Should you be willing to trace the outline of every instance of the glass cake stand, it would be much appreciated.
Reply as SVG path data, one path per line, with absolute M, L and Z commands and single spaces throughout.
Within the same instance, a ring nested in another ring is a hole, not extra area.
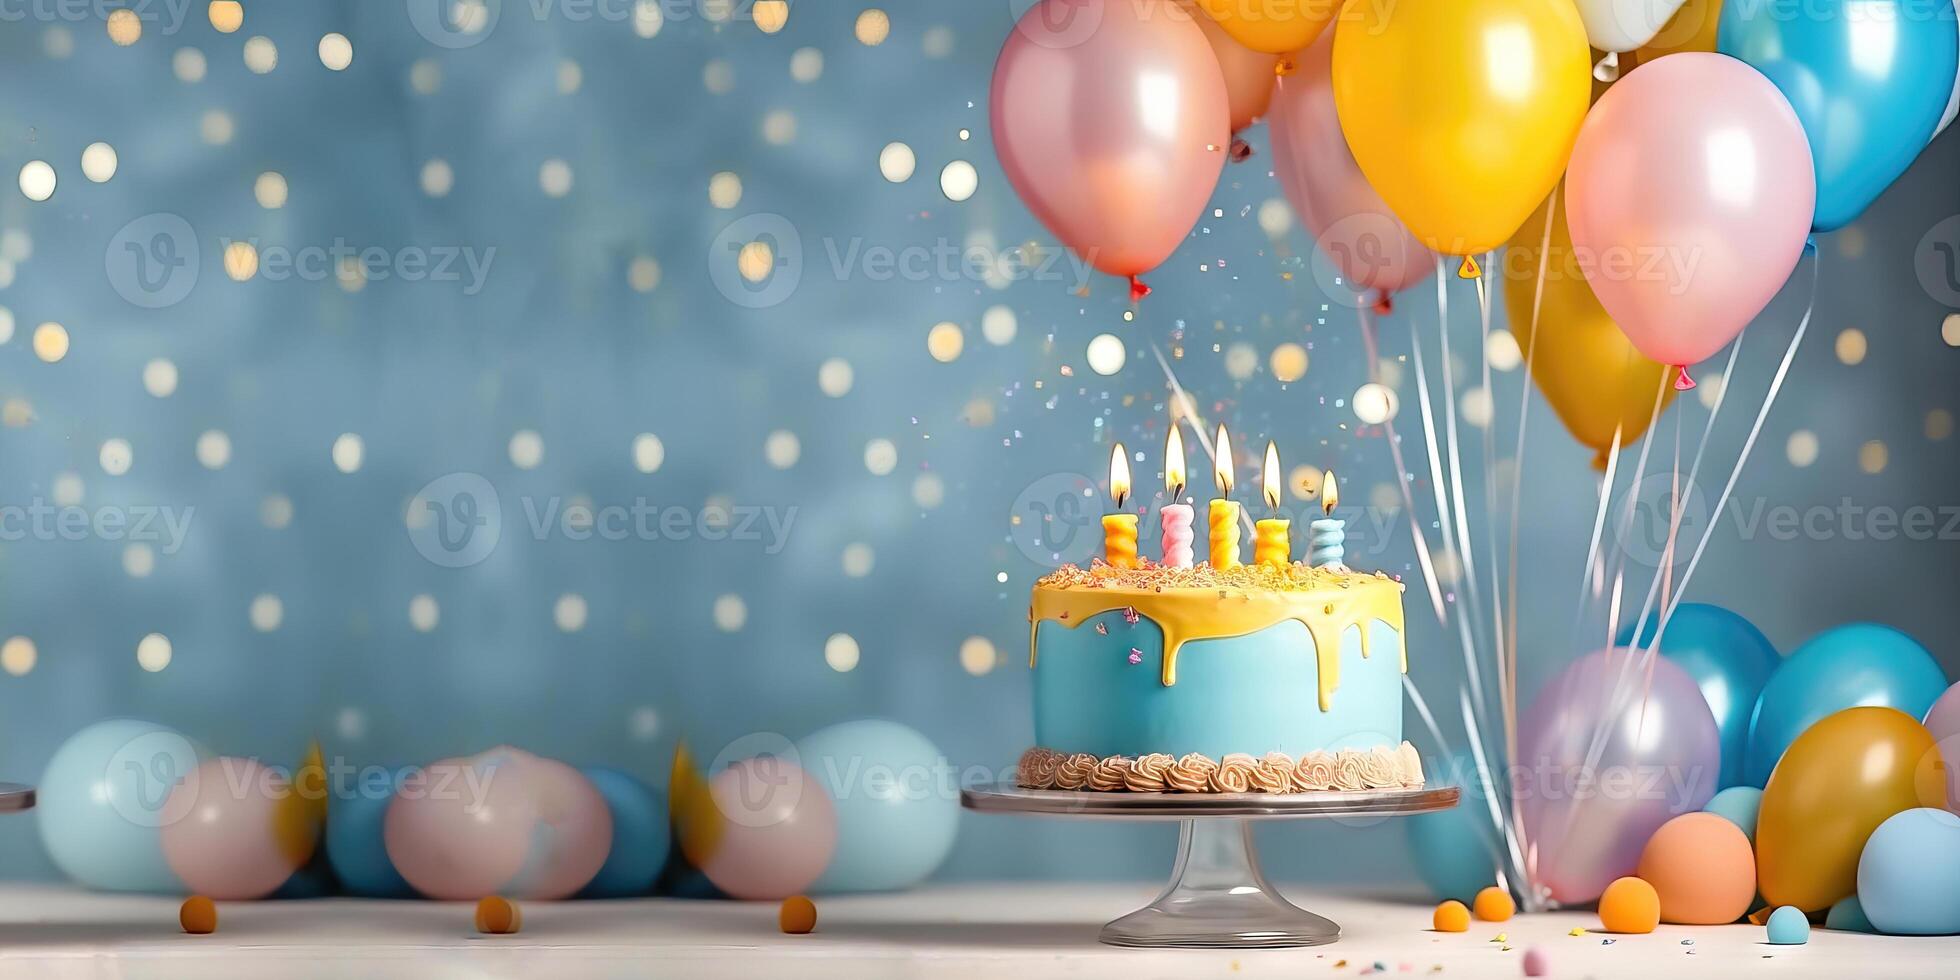
M 1380 818 L 1450 809 L 1459 802 L 1458 788 L 1283 794 L 1194 794 L 1026 790 L 1009 782 L 964 790 L 961 804 L 974 811 L 1098 819 L 1179 821 L 1179 849 L 1168 887 L 1147 906 L 1106 924 L 1099 935 L 1102 943 L 1126 947 L 1273 948 L 1322 945 L 1339 941 L 1339 924 L 1290 904 L 1264 877 L 1259 867 L 1252 834 L 1254 820 L 1345 817 Z
M 18 784 L 0 782 L 0 813 L 15 812 L 31 809 L 35 803 L 35 793 L 34 788 Z

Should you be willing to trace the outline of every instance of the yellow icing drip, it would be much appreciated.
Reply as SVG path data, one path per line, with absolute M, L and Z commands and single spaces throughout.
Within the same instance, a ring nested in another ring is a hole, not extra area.
M 1319 678 L 1319 706 L 1329 711 L 1332 693 L 1339 685 L 1341 637 L 1350 626 L 1359 628 L 1362 656 L 1371 655 L 1368 623 L 1380 621 L 1401 635 L 1404 628 L 1401 583 L 1373 575 L 1291 566 L 1283 578 L 1283 587 L 1234 587 L 1218 572 L 1149 568 L 1124 572 L 1120 584 L 1081 584 L 1085 582 L 1117 582 L 1114 576 L 1095 577 L 1078 571 L 1070 582 L 1045 580 L 1034 587 L 1031 606 L 1030 667 L 1035 664 L 1035 634 L 1041 621 L 1056 621 L 1072 629 L 1105 612 L 1129 609 L 1159 625 L 1163 636 L 1162 684 L 1175 685 L 1177 654 L 1187 641 L 1249 635 L 1289 619 L 1302 623 L 1314 640 Z M 1218 585 L 1182 585 L 1182 581 L 1219 579 Z M 1401 672 L 1407 673 L 1406 644 L 1401 644 Z M 1149 580 L 1160 577 L 1179 584 L 1151 586 Z

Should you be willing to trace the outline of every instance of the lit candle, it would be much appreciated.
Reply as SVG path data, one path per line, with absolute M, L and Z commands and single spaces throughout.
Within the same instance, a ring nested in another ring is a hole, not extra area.
M 1110 465 L 1110 492 L 1117 512 L 1103 516 L 1102 523 L 1105 539 L 1105 561 L 1112 566 L 1122 568 L 1133 568 L 1137 566 L 1138 515 L 1121 512 L 1130 491 L 1131 477 L 1124 447 L 1120 442 L 1113 447 Z
M 1279 459 L 1275 445 L 1269 441 L 1262 470 L 1262 491 L 1269 510 L 1274 516 L 1257 521 L 1255 539 L 1255 563 L 1283 567 L 1290 562 L 1290 521 L 1277 516 L 1280 503 L 1281 474 Z
M 1178 423 L 1173 418 L 1166 443 L 1165 473 L 1166 489 L 1171 502 L 1161 508 L 1163 566 L 1189 569 L 1194 564 L 1193 537 L 1194 511 L 1191 505 L 1180 502 L 1186 483 L 1186 461 Z
M 1239 546 L 1240 534 L 1238 505 L 1229 499 L 1233 484 L 1231 450 L 1226 429 L 1222 423 L 1218 430 L 1215 448 L 1214 477 L 1220 496 L 1210 502 L 1208 517 L 1209 535 L 1209 563 L 1215 569 L 1227 569 L 1239 565 Z
M 1345 521 L 1335 519 L 1331 516 L 1338 505 L 1339 499 L 1335 474 L 1331 470 L 1326 473 L 1321 495 L 1323 512 L 1327 517 L 1312 522 L 1311 527 L 1309 563 L 1318 567 L 1344 568 Z

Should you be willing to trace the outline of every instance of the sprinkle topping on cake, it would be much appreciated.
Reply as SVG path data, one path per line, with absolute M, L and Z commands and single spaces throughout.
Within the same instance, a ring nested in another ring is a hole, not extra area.
M 1185 567 L 1171 567 L 1141 557 L 1136 568 L 1122 568 L 1096 560 L 1087 568 L 1066 564 L 1038 580 L 1041 586 L 1069 589 L 1117 589 L 1137 591 L 1160 591 L 1170 589 L 1204 589 L 1302 592 L 1349 587 L 1360 582 L 1391 579 L 1381 572 L 1364 573 L 1342 568 L 1318 567 L 1299 562 L 1283 564 L 1243 564 L 1217 569 L 1206 563 Z

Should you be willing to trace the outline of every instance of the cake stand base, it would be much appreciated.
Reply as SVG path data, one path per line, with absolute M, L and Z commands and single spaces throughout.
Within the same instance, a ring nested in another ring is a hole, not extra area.
M 1030 790 L 1003 784 L 965 790 L 961 802 L 971 810 L 1085 818 L 1180 821 L 1179 849 L 1168 887 L 1146 906 L 1107 924 L 1100 933 L 1102 943 L 1124 947 L 1249 949 L 1315 946 L 1339 941 L 1339 924 L 1291 904 L 1266 880 L 1259 867 L 1252 833 L 1254 820 L 1317 817 L 1388 817 L 1455 807 L 1460 792 L 1454 788 L 1293 794 L 1104 793 Z
M 1105 925 L 1099 939 L 1110 945 L 1142 947 L 1243 948 L 1312 946 L 1337 942 L 1341 928 L 1331 920 L 1291 905 L 1266 881 L 1258 866 L 1251 822 L 1240 817 L 1181 821 L 1179 851 L 1168 888 L 1148 905 Z

